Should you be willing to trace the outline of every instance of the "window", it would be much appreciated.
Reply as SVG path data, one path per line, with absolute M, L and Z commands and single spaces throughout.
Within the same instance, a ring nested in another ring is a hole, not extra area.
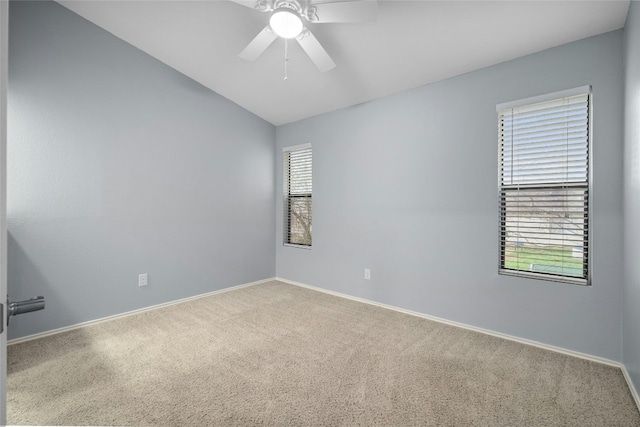
M 307 247 L 311 247 L 312 241 L 312 154 L 311 145 L 307 144 L 300 146 L 285 148 L 283 153 L 284 185 L 284 244 Z
M 498 106 L 499 130 L 499 181 L 500 273 L 585 285 L 589 283 L 589 188 L 590 122 L 590 86 Z

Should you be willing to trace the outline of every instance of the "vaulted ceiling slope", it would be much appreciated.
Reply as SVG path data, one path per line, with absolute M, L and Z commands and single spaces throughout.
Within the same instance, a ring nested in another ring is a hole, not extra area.
M 254 62 L 245 62 L 237 56 L 268 22 L 268 15 L 229 1 L 77 1 L 59 0 L 60 4 L 275 125 L 289 123 L 458 75 L 583 38 L 623 28 L 630 1 L 476 1 L 378 1 L 378 18 L 373 22 L 357 23 L 309 24 L 309 28 L 338 65 L 332 70 L 321 74 L 297 44 L 289 42 L 288 80 L 284 80 L 284 40 L 278 39 Z

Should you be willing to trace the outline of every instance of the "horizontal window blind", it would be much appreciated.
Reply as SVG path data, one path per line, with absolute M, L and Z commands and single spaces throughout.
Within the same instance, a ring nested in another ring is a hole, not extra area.
M 589 254 L 589 164 L 590 94 L 586 93 L 533 104 L 499 110 L 500 196 L 500 272 L 574 283 L 586 284 L 588 280 Z
M 310 247 L 312 243 L 312 151 L 310 146 L 304 146 L 300 148 L 294 148 L 290 150 L 285 150 L 283 154 L 284 181 L 284 205 L 283 209 L 284 215 L 284 243 Z

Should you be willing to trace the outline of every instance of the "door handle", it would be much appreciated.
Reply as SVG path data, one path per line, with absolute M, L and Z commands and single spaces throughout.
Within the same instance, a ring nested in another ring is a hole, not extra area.
M 43 296 L 39 296 L 30 299 L 16 302 L 8 302 L 7 319 L 7 325 L 10 318 L 17 315 L 41 310 L 45 308 L 45 299 Z

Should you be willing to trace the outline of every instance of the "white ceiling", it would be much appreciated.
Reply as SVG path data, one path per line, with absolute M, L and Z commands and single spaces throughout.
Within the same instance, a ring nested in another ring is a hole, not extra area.
M 267 23 L 268 15 L 228 1 L 113 1 L 79 1 L 59 0 L 60 4 L 275 125 L 280 125 L 367 101 L 488 66 L 590 36 L 623 28 L 630 1 L 519 1 L 380 1 L 377 21 L 357 24 L 312 24 L 308 26 L 336 63 L 336 69 L 321 74 L 296 43 L 289 43 L 288 81 L 284 81 L 284 41 L 278 40 L 254 63 L 245 62 L 237 56 Z

